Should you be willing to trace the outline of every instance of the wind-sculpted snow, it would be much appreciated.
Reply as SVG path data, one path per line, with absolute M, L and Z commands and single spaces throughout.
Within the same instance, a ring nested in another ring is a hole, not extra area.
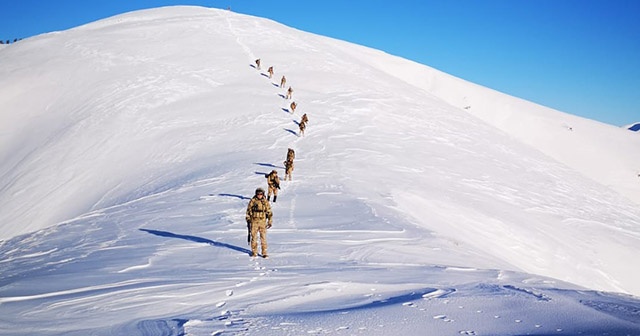
M 121 15 L 67 31 L 34 37 L 0 49 L 0 299 L 0 335 L 514 335 L 640 335 L 640 272 L 634 263 L 640 249 L 640 209 L 614 186 L 608 187 L 535 146 L 480 120 L 477 114 L 485 90 L 399 58 L 351 44 L 295 30 L 267 20 L 221 10 L 192 7 L 169 7 Z M 287 147 L 297 151 L 292 181 L 282 181 L 268 238 L 270 259 L 250 259 L 244 211 L 256 187 L 267 187 L 264 175 L 274 169 L 283 173 Z M 608 130 L 610 157 L 620 155 L 636 141 Z M 581 119 L 571 134 L 599 134 L 602 125 Z M 293 114 L 278 81 L 285 74 L 298 106 Z M 463 88 L 473 100 L 470 110 L 453 102 Z M 539 107 L 519 101 L 517 105 L 529 118 Z M 310 117 L 304 137 L 299 134 L 298 124 L 303 112 Z M 492 101 L 481 119 L 503 114 Z M 566 122 L 547 110 L 541 124 Z M 565 151 L 571 145 L 559 137 L 556 146 Z M 629 161 L 621 160 L 621 171 L 631 170 Z M 265 74 L 268 66 L 275 66 L 274 79 Z M 428 73 L 431 87 L 417 79 Z M 586 154 L 580 158 L 600 165 Z

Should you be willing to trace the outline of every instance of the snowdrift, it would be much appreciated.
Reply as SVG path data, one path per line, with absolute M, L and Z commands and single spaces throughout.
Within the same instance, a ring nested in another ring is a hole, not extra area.
M 168 7 L 124 14 L 65 31 L 33 37 L 0 49 L 0 275 L 0 332 L 17 335 L 101 335 L 354 334 L 383 335 L 403 333 L 418 334 L 427 329 L 439 335 L 471 335 L 639 333 L 639 319 L 640 270 L 633 265 L 640 248 L 640 215 L 637 176 L 638 158 L 630 153 L 640 139 L 632 132 L 558 112 L 457 79 L 430 68 L 368 48 L 292 29 L 275 22 L 222 10 L 196 7 Z M 269 235 L 271 260 L 249 259 L 243 213 L 255 187 L 265 186 L 264 172 L 280 170 L 288 147 L 297 150 L 293 181 L 283 182 Z M 300 136 L 297 123 L 304 112 L 310 119 L 305 136 Z M 279 83 L 283 74 L 295 92 L 289 101 Z M 265 73 L 268 66 L 275 66 L 273 79 Z M 299 105 L 294 114 L 289 109 L 291 99 Z M 253 61 L 261 58 L 261 70 Z

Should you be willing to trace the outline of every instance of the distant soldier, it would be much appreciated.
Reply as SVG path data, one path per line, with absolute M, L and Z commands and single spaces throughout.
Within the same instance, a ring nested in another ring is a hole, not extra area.
M 286 159 L 288 161 L 293 161 L 295 158 L 295 152 L 292 148 L 288 148 Z
M 306 123 L 308 122 L 308 118 L 306 113 L 302 115 L 301 120 L 300 122 L 303 123 L 307 124 Z
M 292 102 L 290 105 L 291 114 L 292 113 L 294 113 L 297 106 L 297 103 L 296 102 Z
M 290 182 L 292 178 L 292 173 L 294 166 L 293 160 L 285 160 L 283 163 L 285 167 L 285 175 L 284 179 L 286 182 L 287 178 Z
M 255 194 L 249 202 L 246 212 L 246 220 L 250 235 L 251 257 L 257 257 L 258 234 L 259 235 L 262 253 L 262 258 L 268 258 L 267 249 L 266 230 L 272 227 L 273 216 L 269 202 L 264 199 L 264 191 L 261 187 L 255 190 Z
M 280 88 L 284 88 L 284 87 L 286 83 L 286 77 L 283 75 L 280 82 Z
M 273 66 L 271 66 L 268 68 L 269 78 L 271 79 L 273 75 L 274 71 Z
M 299 125 L 299 136 L 304 136 L 305 128 L 306 128 L 306 124 L 304 122 L 300 122 Z
M 260 63 L 261 63 L 260 59 L 256 59 L 255 62 L 258 70 L 260 70 Z
M 277 174 L 277 170 L 272 170 L 271 173 L 264 175 L 267 179 L 268 187 L 268 191 L 267 200 L 269 202 L 272 192 L 274 196 L 273 201 L 275 203 L 277 199 L 278 189 L 280 189 L 280 180 Z
M 292 97 L 293 90 L 291 86 L 290 86 L 287 91 L 286 99 L 291 99 Z

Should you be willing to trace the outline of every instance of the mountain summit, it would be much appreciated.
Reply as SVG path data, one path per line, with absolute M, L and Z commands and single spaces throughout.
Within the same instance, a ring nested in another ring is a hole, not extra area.
M 638 137 L 625 130 L 558 112 L 469 83 L 425 66 L 369 48 L 296 30 L 269 20 L 216 9 L 182 6 L 131 12 L 68 30 L 30 38 L 0 49 L 0 256 L 0 332 L 15 335 L 178 335 L 423 334 L 426 329 L 438 335 L 591 334 L 637 334 L 640 287 L 640 272 L 634 263 L 640 251 L 640 212 L 634 150 L 638 148 Z M 296 151 L 293 181 L 283 181 L 277 203 L 273 203 L 274 224 L 268 232 L 270 260 L 249 259 L 245 215 L 248 201 L 257 187 L 266 187 L 265 174 L 273 170 L 282 171 L 288 147 Z M 297 127 L 304 112 L 310 118 L 303 137 Z M 291 99 L 286 98 L 287 87 L 294 89 Z

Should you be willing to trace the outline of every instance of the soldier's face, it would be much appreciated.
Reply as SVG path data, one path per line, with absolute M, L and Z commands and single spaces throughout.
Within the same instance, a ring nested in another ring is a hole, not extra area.
M 259 193 L 256 195 L 258 198 L 262 198 L 264 194 L 263 193 Z

